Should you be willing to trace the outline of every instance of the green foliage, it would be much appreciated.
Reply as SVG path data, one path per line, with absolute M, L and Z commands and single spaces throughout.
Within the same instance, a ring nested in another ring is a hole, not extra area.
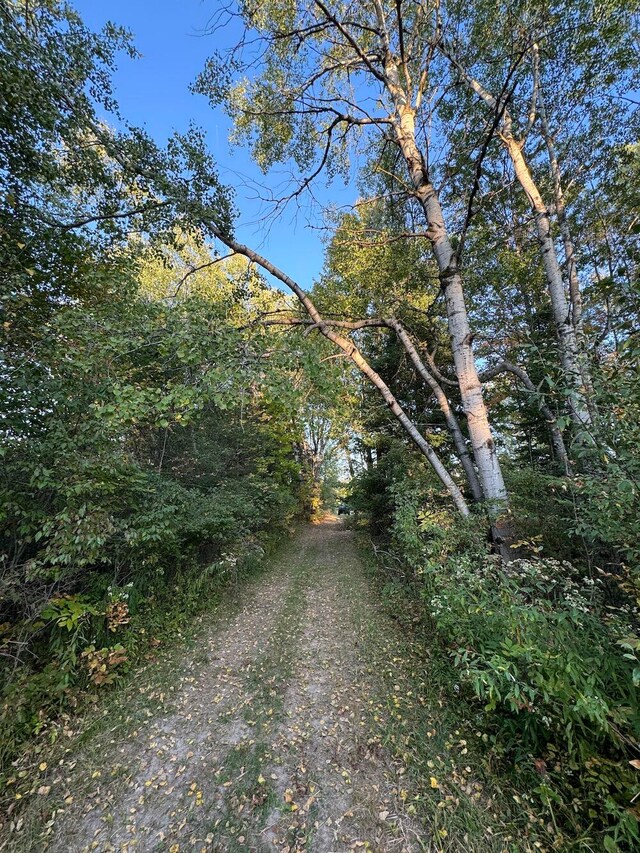
M 576 507 L 572 529 L 595 554 L 599 562 L 604 562 L 614 565 L 622 560 L 629 570 L 637 599 L 640 592 L 640 459 L 638 453 L 640 442 L 640 398 L 638 378 L 640 371 L 640 346 L 635 336 L 627 339 L 601 368 L 597 376 L 597 399 L 606 445 L 601 448 L 597 458 L 589 456 L 581 474 L 568 487 L 567 502 Z
M 428 615 L 442 640 L 447 644 L 461 681 L 482 702 L 495 727 L 497 752 L 514 755 L 516 761 L 540 760 L 543 779 L 537 791 L 544 804 L 558 807 L 564 820 L 579 834 L 590 822 L 630 848 L 638 841 L 637 825 L 627 812 L 636 780 L 628 761 L 634 756 L 629 747 L 640 733 L 640 718 L 632 663 L 624 656 L 618 642 L 624 626 L 603 622 L 597 584 L 581 578 L 570 565 L 550 558 L 516 559 L 505 568 L 494 557 L 481 562 L 459 555 L 441 565 L 426 565 L 422 592 Z
M 0 3 L 0 191 L 6 203 L 0 221 L 0 248 L 3 260 L 0 524 L 2 585 L 0 589 L 0 762 L 8 761 L 28 736 L 49 730 L 51 717 L 78 701 L 79 692 L 111 684 L 154 643 L 180 629 L 221 587 L 258 562 L 272 537 L 284 533 L 300 509 L 301 469 L 296 450 L 304 434 L 299 403 L 308 391 L 283 338 L 255 327 L 256 316 L 278 307 L 281 298 L 243 264 L 216 259 L 205 239 L 207 222 L 231 230 L 230 192 L 220 185 L 200 132 L 174 137 L 164 151 L 136 128 L 118 134 L 96 118 L 105 111 L 118 117 L 109 79 L 118 51 L 131 51 L 128 34 L 112 26 L 94 35 L 64 3 Z
M 163 612 L 174 607 L 183 582 L 191 592 L 181 599 L 186 614 L 202 604 L 198 592 L 230 575 L 223 554 L 257 554 L 265 537 L 285 528 L 298 508 L 299 469 L 293 455 L 297 426 L 270 425 L 270 409 L 279 404 L 253 387 L 243 405 L 239 401 L 253 381 L 249 365 L 239 369 L 233 326 L 222 336 L 220 318 L 210 330 L 216 306 L 194 299 L 169 309 L 158 303 L 131 300 L 88 312 L 76 308 L 60 311 L 37 351 L 37 384 L 27 363 L 22 374 L 37 398 L 56 402 L 24 419 L 24 394 L 14 398 L 6 413 L 13 427 L 2 452 L 3 552 L 2 649 L 19 653 L 5 660 L 2 728 L 8 752 L 71 698 L 70 687 L 109 684 L 123 668 L 108 635 L 127 629 L 122 645 L 129 653 L 141 643 L 139 615 L 149 601 L 158 610 L 155 628 L 165 633 Z M 114 622 L 113 606 L 115 589 L 127 586 L 131 622 Z M 200 352 L 182 342 L 201 327 Z
M 640 734 L 640 709 L 637 696 L 638 643 L 632 629 L 637 623 L 637 610 L 613 581 L 597 572 L 594 577 L 574 564 L 545 556 L 520 557 L 508 563 L 489 553 L 477 519 L 463 524 L 442 505 L 414 466 L 402 469 L 398 456 L 387 465 L 387 459 L 359 479 L 352 502 L 364 510 L 377 511 L 385 494 L 385 514 L 375 517 L 376 549 L 388 576 L 389 591 L 398 585 L 407 590 L 421 615 L 418 623 L 427 636 L 435 637 L 455 670 L 457 695 L 481 704 L 494 758 L 505 763 L 514 762 L 526 777 L 535 764 L 540 781 L 534 792 L 556 826 L 557 840 L 619 845 L 617 849 L 632 850 L 638 841 L 637 818 L 630 806 L 638 773 L 628 762 L 636 757 L 633 747 Z M 547 515 L 554 514 L 553 492 L 549 491 L 549 503 L 534 516 L 531 498 L 526 496 L 533 479 L 521 479 L 522 506 L 530 506 L 529 529 L 523 532 L 530 548 L 547 547 L 554 539 L 535 538 L 535 530 L 547 530 Z

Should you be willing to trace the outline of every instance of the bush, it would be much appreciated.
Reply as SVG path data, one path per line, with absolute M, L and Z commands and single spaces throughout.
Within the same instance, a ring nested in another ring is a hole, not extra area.
M 376 546 L 392 582 L 403 586 L 423 612 L 418 624 L 436 641 L 455 669 L 456 690 L 451 699 L 480 703 L 491 735 L 493 756 L 519 767 L 525 776 L 535 767 L 540 781 L 535 792 L 551 820 L 558 822 L 559 840 L 579 839 L 614 849 L 634 850 L 640 838 L 634 801 L 639 771 L 629 762 L 637 759 L 640 724 L 637 689 L 640 673 L 637 636 L 638 612 L 617 586 L 618 598 L 612 606 L 611 579 L 605 572 L 590 573 L 565 560 L 536 555 L 507 562 L 489 552 L 478 518 L 465 523 L 442 506 L 425 476 L 403 474 L 396 469 L 395 479 L 384 478 L 384 495 L 390 506 L 384 540 Z M 549 548 L 556 535 L 550 527 L 547 539 L 538 535 L 553 497 L 553 480 L 544 478 L 551 500 L 529 500 L 530 511 L 522 534 L 534 548 Z

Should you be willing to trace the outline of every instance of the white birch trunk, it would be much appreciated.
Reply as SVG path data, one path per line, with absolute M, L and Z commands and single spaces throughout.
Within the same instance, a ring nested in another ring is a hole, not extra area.
M 503 139 L 513 165 L 516 176 L 530 202 L 534 215 L 538 240 L 553 313 L 554 323 L 558 337 L 561 361 L 568 385 L 570 411 L 575 424 L 580 429 L 588 428 L 591 424 L 591 417 L 587 404 L 580 366 L 579 346 L 560 266 L 553 237 L 551 221 L 549 213 L 524 157 L 520 143 L 509 134 L 504 134 Z
M 561 430 L 558 426 L 557 420 L 551 410 L 543 401 L 539 401 L 538 405 L 547 422 L 550 431 L 552 444 L 557 459 L 562 466 L 565 474 L 569 474 L 569 461 Z M 537 390 L 534 384 L 524 369 L 503 359 L 498 365 L 485 371 L 481 375 L 481 380 L 484 382 L 504 372 L 508 372 L 518 377 L 526 389 L 533 395 L 537 395 Z
M 434 394 L 445 419 L 446 424 L 452 438 L 456 451 L 466 475 L 468 484 L 475 501 L 480 502 L 484 497 L 481 484 L 468 451 L 466 442 L 460 426 L 447 397 L 438 381 L 434 378 L 420 357 L 410 337 L 400 322 L 395 318 L 387 318 L 384 323 L 394 330 L 418 373 Z
M 404 411 L 383 379 L 368 363 L 353 341 L 340 335 L 326 323 L 309 296 L 298 284 L 269 261 L 250 248 L 235 241 L 211 223 L 209 227 L 218 239 L 235 252 L 244 256 L 273 275 L 295 294 L 313 322 L 309 328 L 317 328 L 322 335 L 336 345 L 356 366 L 359 370 L 378 390 L 390 410 L 417 447 L 428 461 L 451 497 L 457 509 L 463 517 L 470 516 L 470 511 L 461 491 L 439 458 L 437 454 Z
M 552 135 L 549 127 L 543 94 L 541 90 L 538 96 L 540 121 L 548 156 L 550 171 L 553 179 L 556 214 L 564 249 L 566 277 L 568 282 L 571 308 L 571 319 L 576 335 L 580 371 L 585 391 L 585 400 L 592 418 L 596 415 L 593 403 L 594 396 L 592 379 L 587 357 L 586 346 L 582 316 L 583 312 L 582 300 L 575 249 L 567 215 L 559 163 Z
M 560 358 L 569 394 L 569 406 L 571 417 L 579 435 L 593 426 L 582 376 L 579 345 L 554 241 L 549 213 L 523 153 L 523 142 L 516 140 L 511 131 L 512 122 L 508 111 L 504 109 L 500 132 L 500 137 L 506 148 L 514 168 L 516 177 L 528 199 L 534 215 L 537 236 L 551 304 L 554 323 L 558 339 Z M 499 107 L 496 98 L 471 76 L 444 44 L 440 44 L 440 49 L 462 76 L 469 87 L 495 112 Z
M 508 497 L 492 433 L 472 348 L 472 336 L 469 324 L 461 276 L 456 266 L 456 259 L 448 236 L 440 203 L 434 188 L 428 179 L 423 156 L 417 146 L 415 138 L 415 111 L 407 104 L 405 96 L 397 82 L 397 70 L 388 63 L 386 71 L 396 110 L 395 129 L 397 140 L 407 165 L 416 196 L 424 212 L 428 226 L 428 236 L 438 267 L 444 294 L 455 368 L 463 406 L 467 419 L 474 457 L 483 492 L 492 515 L 498 516 L 508 508 Z

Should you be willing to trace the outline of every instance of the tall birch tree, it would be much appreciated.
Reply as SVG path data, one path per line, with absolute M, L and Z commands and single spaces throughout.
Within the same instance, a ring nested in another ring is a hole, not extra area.
M 637 87 L 636 26 L 633 2 L 604 3 L 597 0 L 573 0 L 563 4 L 523 1 L 515 3 L 442 4 L 439 50 L 449 61 L 459 81 L 484 109 L 486 122 L 499 115 L 497 137 L 507 155 L 514 178 L 527 199 L 548 291 L 569 412 L 577 435 L 597 432 L 587 338 L 585 334 L 581 289 L 585 281 L 575 240 L 578 230 L 571 220 L 571 204 L 587 187 L 596 185 L 603 158 L 612 156 L 631 126 L 633 98 L 627 96 Z M 496 162 L 496 145 L 488 150 L 489 158 Z
M 212 29 L 238 19 L 245 30 L 240 46 L 229 54 L 213 55 L 195 87 L 215 104 L 223 103 L 234 121 L 236 139 L 248 141 L 259 165 L 266 170 L 278 161 L 294 165 L 298 175 L 289 197 L 300 196 L 321 173 L 332 175 L 348 168 L 349 156 L 361 157 L 374 142 L 397 149 L 399 164 L 396 178 L 409 200 L 421 214 L 424 237 L 435 260 L 446 311 L 456 377 L 466 418 L 475 462 L 484 497 L 495 516 L 507 509 L 508 498 L 475 360 L 462 273 L 460 245 L 454 246 L 440 198 L 430 125 L 434 118 L 434 106 L 442 92 L 444 67 L 436 50 L 440 36 L 439 17 L 431 4 L 421 3 L 402 8 L 402 4 L 372 0 L 366 3 L 308 0 L 293 2 L 274 1 L 251 7 L 244 3 L 221 10 L 212 23 Z

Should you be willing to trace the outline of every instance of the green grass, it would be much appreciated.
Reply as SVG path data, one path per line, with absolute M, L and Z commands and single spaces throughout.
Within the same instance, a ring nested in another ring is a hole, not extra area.
M 225 815 L 217 819 L 211 829 L 217 833 L 216 842 L 232 853 L 246 851 L 249 839 L 258 837 L 269 816 L 276 808 L 285 812 L 288 806 L 281 801 L 271 780 L 269 767 L 279 760 L 273 753 L 271 743 L 274 730 L 282 718 L 286 688 L 292 676 L 295 662 L 296 638 L 301 631 L 306 599 L 306 590 L 310 581 L 311 564 L 308 556 L 292 562 L 291 579 L 277 623 L 262 652 L 243 672 L 243 683 L 252 700 L 243 708 L 244 721 L 252 727 L 253 737 L 239 744 L 229 752 L 222 767 L 215 773 L 220 785 L 229 784 L 225 798 Z M 294 826 L 287 841 L 293 849 L 300 840 L 300 827 Z

